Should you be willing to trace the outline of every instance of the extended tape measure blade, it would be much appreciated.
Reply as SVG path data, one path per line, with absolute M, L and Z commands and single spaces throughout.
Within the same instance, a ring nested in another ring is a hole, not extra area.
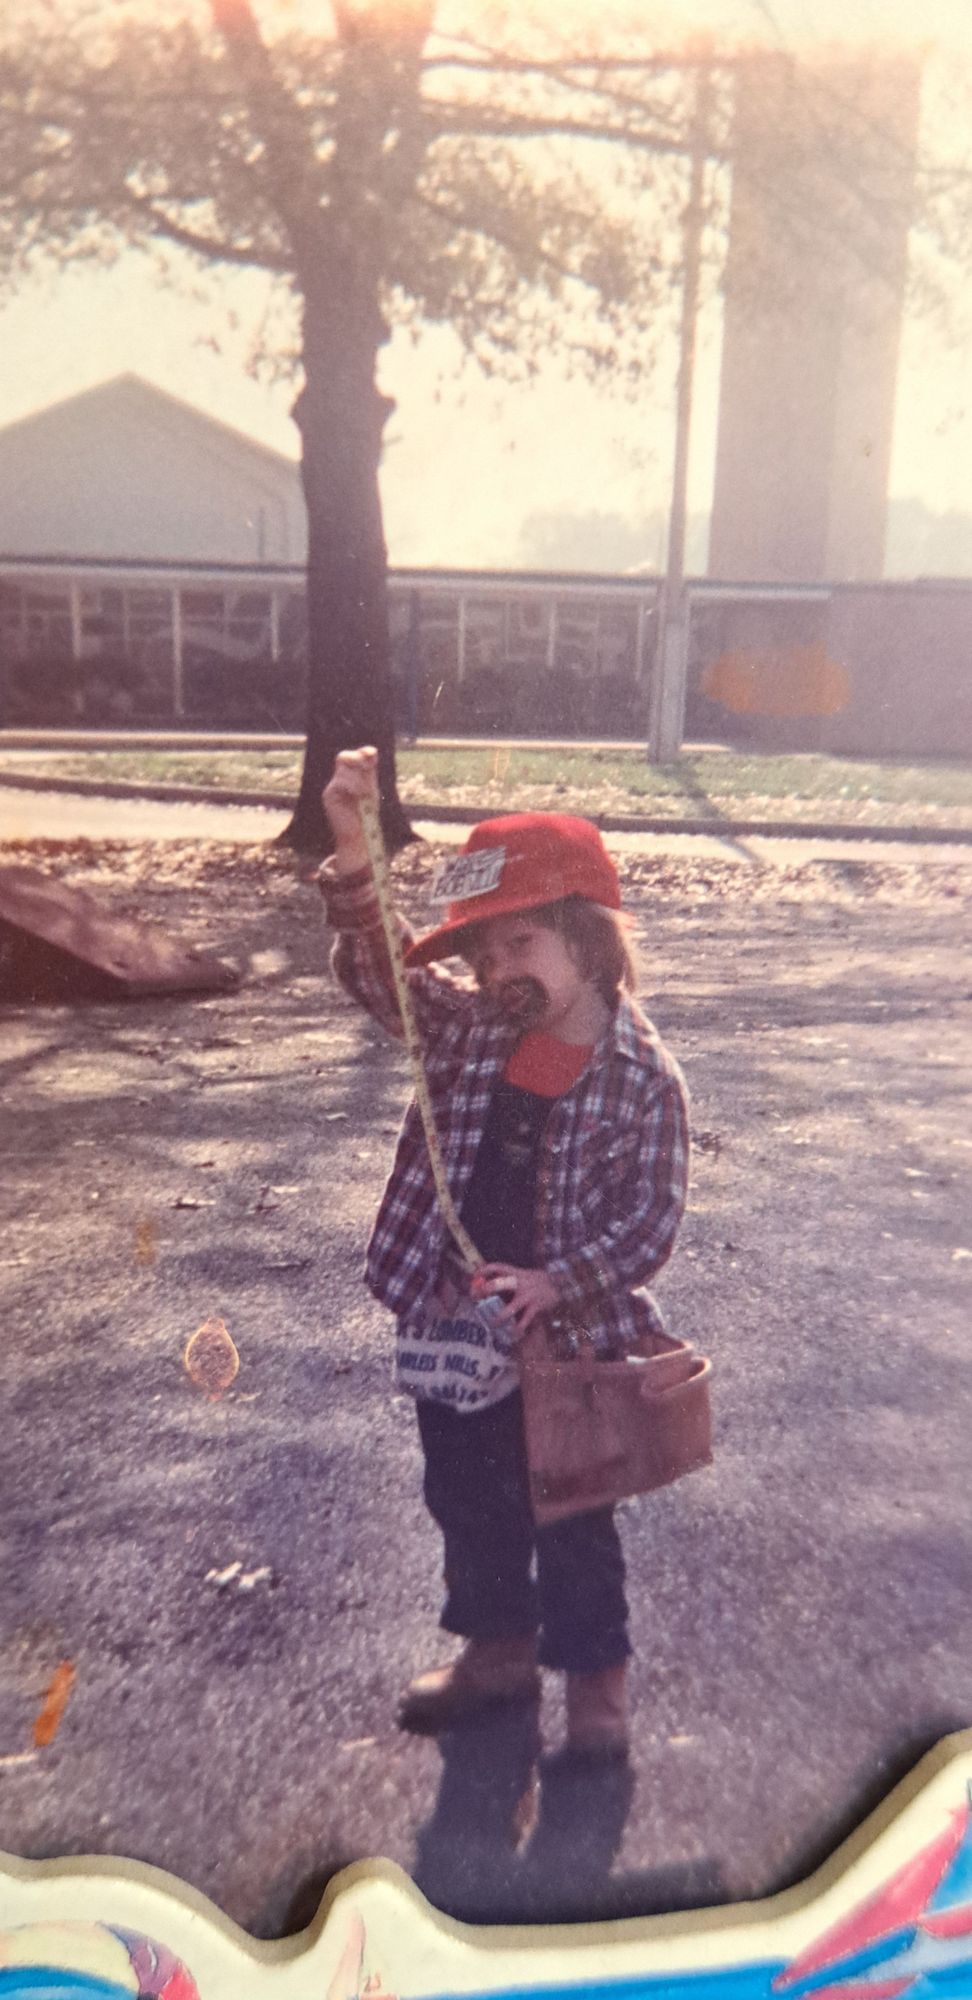
M 361 823 L 373 876 L 377 901 L 389 957 L 405 1042 L 412 1070 L 415 1094 L 425 1133 L 433 1179 L 443 1216 L 466 1265 L 471 1271 L 479 1268 L 483 1261 L 460 1219 L 449 1188 L 423 1060 L 422 1047 L 406 970 L 401 936 L 394 909 L 390 870 L 377 809 L 372 800 L 361 800 L 360 806 Z

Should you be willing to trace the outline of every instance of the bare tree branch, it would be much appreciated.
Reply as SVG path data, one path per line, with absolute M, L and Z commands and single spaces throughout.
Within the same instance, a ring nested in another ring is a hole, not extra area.
M 260 174 L 267 194 L 291 240 L 296 260 L 310 256 L 318 235 L 319 216 L 326 192 L 311 124 L 275 72 L 270 53 L 260 33 L 249 0 L 210 0 L 212 17 L 232 59 L 244 91 L 248 113 L 266 151 Z
M 160 236 L 209 263 L 226 264 L 261 269 L 278 276 L 292 275 L 293 264 L 283 256 L 251 246 L 233 244 L 189 227 L 173 218 L 150 199 L 133 194 L 130 198 L 133 210 L 143 216 L 155 235 Z
M 649 131 L 643 132 L 632 126 L 595 120 L 521 115 L 508 113 L 490 116 L 463 106 L 451 106 L 441 100 L 426 100 L 426 104 L 437 113 L 436 128 L 442 135 L 459 134 L 476 137 L 512 140 L 551 139 L 582 139 L 672 157 L 686 157 L 685 139 Z

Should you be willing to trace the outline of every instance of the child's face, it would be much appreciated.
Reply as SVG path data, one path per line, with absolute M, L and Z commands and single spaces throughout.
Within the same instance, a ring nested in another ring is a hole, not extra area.
M 584 1028 L 598 993 L 590 981 L 581 974 L 573 952 L 561 936 L 527 912 L 493 919 L 478 926 L 466 952 L 482 990 L 502 1014 L 526 1028 L 539 1028 L 568 1037 L 574 1028 Z

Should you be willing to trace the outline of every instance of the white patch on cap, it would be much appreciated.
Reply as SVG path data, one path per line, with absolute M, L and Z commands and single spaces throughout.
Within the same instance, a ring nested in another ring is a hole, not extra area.
M 506 849 L 500 845 L 461 855 L 444 866 L 435 880 L 432 891 L 432 900 L 440 905 L 467 900 L 489 893 L 499 885 L 506 859 Z

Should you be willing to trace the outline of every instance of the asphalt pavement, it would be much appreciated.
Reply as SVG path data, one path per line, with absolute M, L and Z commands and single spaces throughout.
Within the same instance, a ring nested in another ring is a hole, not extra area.
M 623 1511 L 635 1640 L 633 1770 L 572 1777 L 536 1767 L 534 1721 L 518 1712 L 432 1742 L 396 1731 L 396 1698 L 409 1673 L 439 1656 L 440 1548 L 424 1512 L 413 1414 L 389 1383 L 389 1322 L 362 1286 L 361 1258 L 409 1086 L 404 1058 L 329 982 L 318 897 L 273 855 L 235 857 L 67 857 L 100 893 L 240 962 L 240 990 L 206 999 L 4 1009 L 3 1180 L 4 1631 L 0 1632 L 0 1844 L 16 1854 L 124 1854 L 168 1869 L 258 1935 L 300 1928 L 335 1868 L 376 1851 L 408 1868 L 432 1901 L 456 1916 L 489 1921 L 630 1915 L 761 1895 L 807 1873 L 937 1737 L 972 1722 L 972 1579 L 968 1543 L 968 977 L 955 946 L 958 889 L 951 870 L 898 870 L 874 890 L 851 868 L 776 887 L 746 870 L 695 872 L 634 904 L 647 1005 L 690 1079 L 695 1143 L 689 1212 L 659 1296 L 671 1323 L 714 1357 L 714 1467 Z M 224 1317 L 242 1357 L 238 1380 L 218 1404 L 191 1388 L 181 1359 L 189 1335 L 213 1312 Z M 30 1729 L 61 1663 L 75 1667 L 72 1695 L 53 1743 L 33 1747 Z M 562 1728 L 557 1676 L 548 1676 L 542 1721 L 548 1745 Z M 134 823 L 113 801 L 105 824 L 116 834 Z

